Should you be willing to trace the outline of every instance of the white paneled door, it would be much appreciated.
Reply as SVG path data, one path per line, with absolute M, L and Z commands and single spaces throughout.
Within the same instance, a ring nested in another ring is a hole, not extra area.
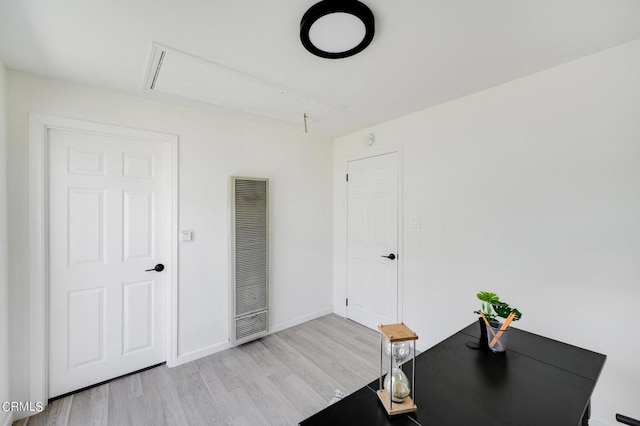
M 167 145 L 117 136 L 62 129 L 48 129 L 49 213 L 49 397 L 57 396 L 166 361 L 165 341 L 167 280 L 166 271 L 146 271 L 166 262 L 168 249 L 166 174 Z
M 347 214 L 348 218 L 347 265 L 347 317 L 373 329 L 380 324 L 396 323 L 398 319 L 398 181 L 398 153 L 391 153 L 348 162 L 348 193 Z

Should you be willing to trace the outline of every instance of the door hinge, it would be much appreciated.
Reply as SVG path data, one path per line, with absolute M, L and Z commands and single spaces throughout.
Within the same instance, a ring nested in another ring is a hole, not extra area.
M 346 298 L 345 303 L 347 307 L 348 305 L 348 298 Z
M 348 182 L 349 181 L 349 177 L 347 173 L 346 175 L 346 181 Z

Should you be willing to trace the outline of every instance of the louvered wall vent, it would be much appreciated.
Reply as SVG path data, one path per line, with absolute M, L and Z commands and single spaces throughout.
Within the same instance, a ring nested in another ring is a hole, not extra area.
M 239 344 L 267 335 L 269 322 L 268 311 L 269 261 L 269 222 L 268 179 L 239 177 L 231 177 L 232 265 L 232 290 L 233 296 L 232 343 Z

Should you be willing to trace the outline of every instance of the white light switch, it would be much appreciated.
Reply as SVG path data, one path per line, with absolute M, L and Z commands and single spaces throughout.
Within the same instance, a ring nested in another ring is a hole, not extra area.
M 193 231 L 191 230 L 183 230 L 181 231 L 180 232 L 180 241 L 192 241 L 193 237 Z
M 411 216 L 413 217 L 409 217 L 408 226 L 409 228 L 413 229 L 417 229 L 421 228 L 421 217 L 419 216 Z

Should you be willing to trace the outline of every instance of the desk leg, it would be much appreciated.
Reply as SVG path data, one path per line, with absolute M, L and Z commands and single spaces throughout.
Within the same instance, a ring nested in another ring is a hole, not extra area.
M 382 377 L 383 373 L 383 335 L 381 331 L 380 334 L 380 367 L 379 386 L 379 390 L 383 390 L 383 381 Z
M 587 426 L 589 425 L 590 413 L 591 409 L 590 408 L 590 400 L 587 406 L 583 415 L 581 426 Z

